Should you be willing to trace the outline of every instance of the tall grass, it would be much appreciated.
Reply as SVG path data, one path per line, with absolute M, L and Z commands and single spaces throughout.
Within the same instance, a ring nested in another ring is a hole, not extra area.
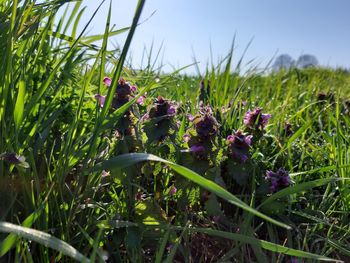
M 119 29 L 110 28 L 112 1 L 100 3 L 109 5 L 104 34 L 89 36 L 86 32 L 100 8 L 99 6 L 81 32 L 76 32 L 85 9 L 80 1 L 0 0 L 0 73 L 0 233 L 0 255 L 6 262 L 66 262 L 72 260 L 98 262 L 108 261 L 203 262 L 277 262 L 345 261 L 349 260 L 349 214 L 350 198 L 348 185 L 350 164 L 349 129 L 349 113 L 350 73 L 328 69 L 296 69 L 261 75 L 253 70 L 246 74 L 240 72 L 243 59 L 239 59 L 237 68 L 232 72 L 233 48 L 219 66 L 214 65 L 200 76 L 186 76 L 179 70 L 167 75 L 161 73 L 149 55 L 147 65 L 138 71 L 124 65 L 145 1 L 138 1 L 131 27 Z M 207 155 L 203 156 L 191 152 L 192 141 L 184 142 L 182 136 L 190 134 L 192 140 L 199 137 L 195 130 L 195 122 L 188 121 L 187 114 L 195 114 L 202 108 L 200 101 L 211 106 L 211 116 L 217 120 L 216 130 L 204 144 Z M 249 161 L 245 163 L 230 162 L 227 137 L 239 130 L 254 133 L 254 142 L 249 149 Z M 245 112 L 259 106 L 272 116 L 266 128 L 250 132 L 243 123 Z M 289 171 L 292 182 L 289 187 L 270 192 L 265 177 L 266 170 L 275 170 L 282 167 Z M 128 34 L 122 50 L 109 50 L 108 37 L 122 33 Z M 121 105 L 115 106 L 124 83 L 121 77 L 137 87 Z M 163 103 L 173 110 L 161 116 L 151 117 Z M 107 95 L 101 108 L 94 94 Z M 113 79 L 108 88 L 103 80 L 106 75 Z M 160 97 L 154 102 L 158 95 L 168 98 L 164 103 Z M 145 105 L 136 104 L 143 98 Z M 55 16 L 62 8 L 61 17 Z

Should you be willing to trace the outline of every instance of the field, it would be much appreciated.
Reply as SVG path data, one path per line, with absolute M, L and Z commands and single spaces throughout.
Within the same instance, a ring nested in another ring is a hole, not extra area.
M 106 30 L 99 35 L 87 35 L 86 31 L 94 15 L 81 33 L 76 31 L 83 11 L 81 2 L 69 1 L 0 0 L 0 262 L 282 262 L 350 262 L 350 140 L 350 73 L 346 70 L 322 68 L 294 69 L 276 72 L 249 70 L 243 72 L 232 51 L 219 65 L 212 65 L 202 75 L 188 76 L 181 69 L 166 75 L 151 62 L 141 70 L 126 65 L 127 53 L 145 1 L 140 0 L 131 27 L 119 30 L 110 27 L 110 11 L 106 18 Z M 127 33 L 126 41 L 120 50 L 111 50 L 107 44 L 110 36 Z M 75 8 L 67 9 L 61 17 L 54 17 L 58 9 L 65 8 L 68 1 Z

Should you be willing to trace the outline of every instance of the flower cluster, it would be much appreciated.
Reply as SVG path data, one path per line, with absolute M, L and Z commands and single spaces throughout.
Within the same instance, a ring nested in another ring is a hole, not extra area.
M 177 112 L 178 105 L 173 102 L 163 98 L 163 97 L 159 96 L 154 102 L 152 106 L 151 106 L 146 114 L 142 117 L 141 121 L 144 121 L 144 125 L 143 128 L 148 138 L 149 143 L 156 141 L 161 141 L 167 137 L 170 133 L 172 129 L 176 129 L 176 125 L 174 123 L 173 118 Z
M 9 164 L 11 164 L 23 167 L 24 168 L 29 168 L 29 164 L 25 161 L 25 157 L 24 156 L 20 156 L 13 152 L 6 152 L 1 154 L 0 155 L 0 160 L 3 160 Z
M 213 117 L 211 108 L 208 106 L 206 107 L 202 107 L 200 111 L 199 115 L 195 116 L 193 120 L 193 123 L 197 134 L 199 138 L 204 140 L 207 139 L 212 136 L 217 134 L 218 126 L 219 126 L 217 120 Z
M 149 118 L 153 118 L 162 117 L 167 115 L 169 116 L 173 116 L 175 115 L 177 110 L 177 106 L 174 103 L 167 100 L 160 96 L 158 96 L 158 97 L 155 101 L 153 106 L 152 107 L 149 111 L 148 116 Z
M 249 156 L 249 149 L 251 145 L 252 141 L 252 135 L 245 135 L 239 130 L 234 134 L 230 135 L 227 137 L 227 141 L 229 146 L 229 155 L 232 159 L 241 163 L 245 163 L 248 160 Z
M 271 186 L 270 187 L 271 192 L 276 192 L 284 188 L 289 186 L 292 182 L 288 172 L 282 168 L 281 168 L 277 170 L 277 172 L 270 171 L 270 170 L 266 172 L 265 180 L 269 182 L 270 182 Z
M 112 106 L 114 109 L 118 109 L 119 108 L 128 102 L 131 98 L 132 90 L 131 91 L 131 87 L 122 77 L 118 82 L 118 84 L 115 93 L 113 97 Z M 127 113 L 130 114 L 130 112 Z
M 196 135 L 191 137 L 189 134 L 185 134 L 183 138 L 185 142 L 188 142 L 190 147 L 189 151 L 195 153 L 196 156 L 201 159 L 205 157 L 205 151 L 212 148 L 212 141 L 217 133 L 219 125 L 215 118 L 212 114 L 212 109 L 208 106 L 202 106 L 198 114 L 194 118 L 191 114 L 187 114 L 189 121 L 192 121 L 193 125 Z
M 115 93 L 113 97 L 112 106 L 113 109 L 117 109 L 128 102 L 133 96 L 133 94 L 137 91 L 137 87 L 133 85 L 134 86 L 130 86 L 123 78 L 120 78 Z M 97 100 L 100 107 L 103 107 L 105 102 L 106 96 L 104 95 L 99 94 L 95 94 L 94 96 L 96 100 Z M 110 86 L 112 82 L 111 78 L 107 77 L 104 77 L 103 82 L 107 87 L 111 87 Z M 143 95 L 136 101 L 141 105 L 143 105 L 145 99 L 145 95 Z
M 114 127 L 114 140 L 111 141 L 110 150 L 116 154 L 129 152 L 133 152 L 137 149 L 138 145 L 135 129 L 136 118 L 133 113 L 136 108 L 130 107 L 118 121 Z M 110 111 L 116 110 L 124 105 L 130 101 L 134 96 L 134 95 L 137 90 L 137 86 L 132 86 L 122 78 L 120 78 L 117 85 L 112 101 Z M 106 99 L 106 95 L 95 94 L 95 99 L 97 100 L 100 107 L 104 107 Z M 106 76 L 103 80 L 103 84 L 109 88 L 112 84 L 112 79 Z
M 261 108 L 255 108 L 254 110 L 250 111 L 249 111 L 245 114 L 243 122 L 249 129 L 254 130 L 258 130 L 262 131 L 266 126 L 271 116 L 270 114 L 263 114 Z

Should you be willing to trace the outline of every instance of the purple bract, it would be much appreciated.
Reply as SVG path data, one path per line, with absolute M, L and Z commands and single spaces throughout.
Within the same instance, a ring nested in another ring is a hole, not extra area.
M 276 172 L 274 172 L 270 170 L 266 171 L 266 173 L 265 180 L 271 183 L 271 184 L 270 188 L 271 192 L 276 192 L 284 188 L 289 186 L 292 182 L 291 180 L 288 172 L 282 168 L 281 168 Z
M 227 141 L 229 144 L 229 154 L 231 158 L 239 162 L 244 163 L 249 159 L 249 149 L 251 145 L 252 141 L 252 135 L 245 135 L 239 130 L 234 134 L 230 135 L 227 137 Z
M 248 128 L 252 129 L 256 129 L 263 130 L 266 126 L 271 116 L 270 114 L 263 114 L 261 108 L 255 108 L 254 110 L 250 111 L 250 110 L 245 114 L 243 122 Z
M 107 77 L 104 77 L 103 82 L 105 85 L 109 87 L 110 86 L 112 82 L 111 78 Z

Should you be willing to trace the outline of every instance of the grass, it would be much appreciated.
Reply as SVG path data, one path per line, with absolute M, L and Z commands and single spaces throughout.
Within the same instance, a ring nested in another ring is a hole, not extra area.
M 179 70 L 169 74 L 161 74 L 149 55 L 147 66 L 136 70 L 124 65 L 145 1 L 139 0 L 131 27 L 119 29 L 110 28 L 111 7 L 106 18 L 105 32 L 91 37 L 85 33 L 99 9 L 92 16 L 81 32 L 76 32 L 84 9 L 81 1 L 0 0 L 0 73 L 0 188 L 0 262 L 69 262 L 75 260 L 83 262 L 184 262 L 287 262 L 350 261 L 349 207 L 350 131 L 350 73 L 344 70 L 320 68 L 299 69 L 261 74 L 254 69 L 243 74 L 240 70 L 242 60 L 232 72 L 233 50 L 218 66 L 212 65 L 200 76 L 187 76 Z M 122 50 L 109 50 L 108 37 L 122 33 L 128 34 Z M 111 86 L 107 85 L 105 76 L 111 77 Z M 65 10 L 60 17 L 55 17 L 59 9 Z M 105 100 L 95 99 L 95 93 Z

